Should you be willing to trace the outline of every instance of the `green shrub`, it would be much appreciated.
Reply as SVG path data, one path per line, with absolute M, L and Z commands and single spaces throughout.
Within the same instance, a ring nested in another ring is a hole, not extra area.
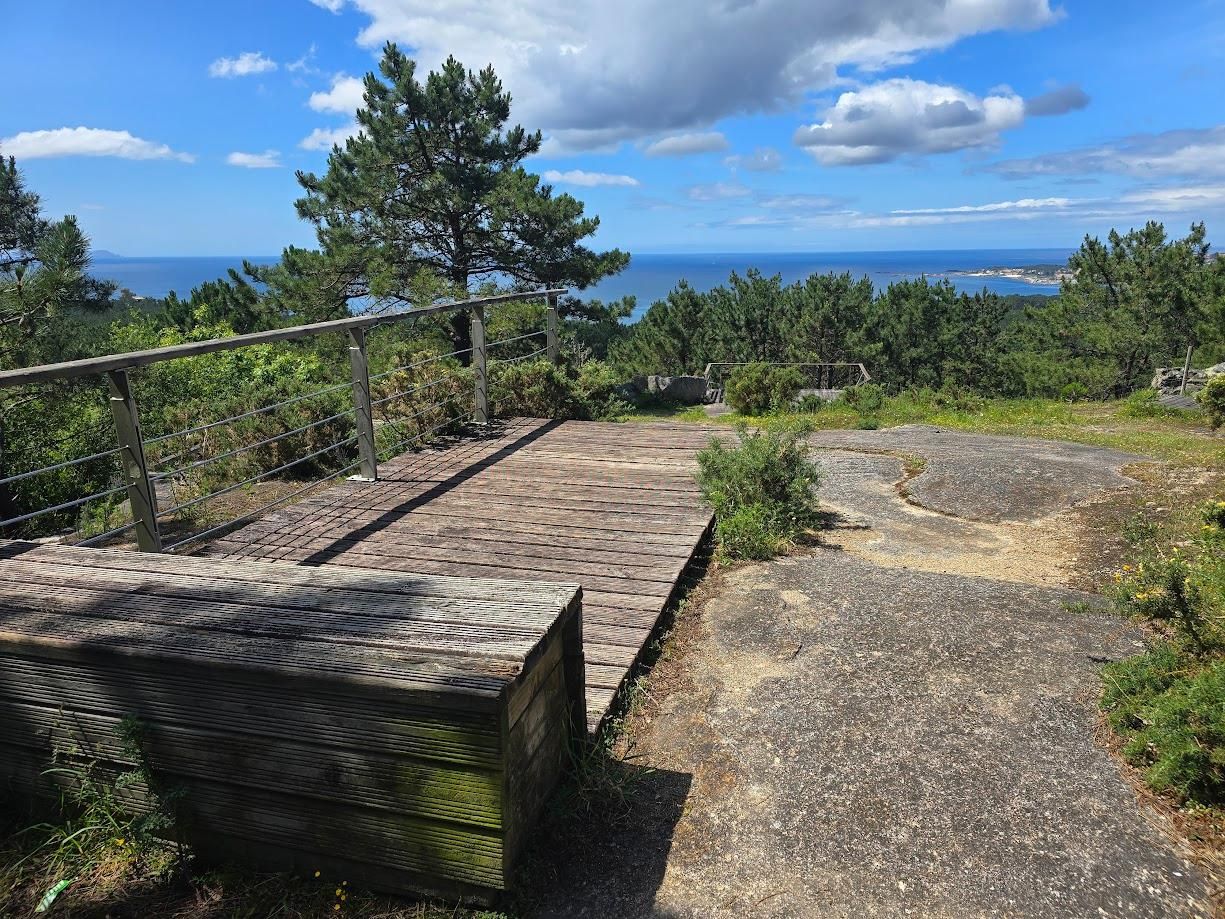
M 799 426 L 751 433 L 743 425 L 738 430 L 739 444 L 729 449 L 716 440 L 698 454 L 699 470 L 697 478 L 704 497 L 716 511 L 716 531 L 719 553 L 725 559 L 762 559 L 774 556 L 806 530 L 816 525 L 819 518 L 815 489 L 820 480 L 819 470 L 810 458 L 806 439 L 807 427 Z
M 871 383 L 867 383 L 847 388 L 842 395 L 843 401 L 850 406 L 860 415 L 864 417 L 876 417 L 885 405 L 885 391 L 881 386 Z
M 563 369 L 544 359 L 491 366 L 490 394 L 493 412 L 499 417 L 521 417 L 570 419 L 582 417 L 583 409 L 580 395 L 574 382 Z
M 748 560 L 768 560 L 778 555 L 786 542 L 774 529 L 769 509 L 764 504 L 752 504 L 738 508 L 727 517 L 719 519 L 716 525 L 716 536 L 721 556 L 727 559 Z
M 1197 395 L 1198 400 L 1208 415 L 1208 421 L 1214 431 L 1225 425 L 1225 374 L 1213 377 Z
M 584 363 L 575 374 L 544 359 L 490 366 L 490 391 L 493 412 L 500 417 L 520 416 L 542 418 L 600 420 L 617 418 L 630 410 L 629 404 L 617 394 L 622 380 L 608 364 L 595 361 Z
M 1062 386 L 1059 392 L 1060 401 L 1071 402 L 1087 401 L 1091 397 L 1091 390 L 1084 384 L 1075 380 L 1075 382 L 1070 382 Z
M 631 410 L 631 404 L 620 396 L 620 390 L 625 381 L 609 364 L 601 361 L 588 361 L 579 368 L 576 383 L 579 396 L 584 406 L 584 417 L 596 420 L 612 420 L 625 414 Z
M 818 414 L 825 406 L 827 401 L 812 392 L 801 397 L 796 403 L 794 407 L 795 412 L 801 414 Z
M 804 375 L 797 368 L 763 363 L 750 363 L 737 368 L 728 379 L 725 390 L 725 401 L 742 415 L 759 416 L 788 409 L 805 383 Z
M 1140 418 L 1161 417 L 1169 415 L 1171 410 L 1157 402 L 1159 394 L 1155 389 L 1143 389 L 1132 393 L 1122 400 L 1119 414 L 1125 417 Z
M 1154 790 L 1172 793 L 1182 800 L 1211 805 L 1225 802 L 1225 690 L 1225 661 L 1189 672 L 1185 657 L 1172 645 L 1162 645 L 1147 654 L 1108 665 L 1104 672 L 1106 683 L 1103 701 L 1110 723 L 1125 739 L 1123 753 L 1127 760 L 1144 771 L 1146 781 Z
M 1163 532 L 1143 519 L 1127 523 L 1125 531 L 1138 550 L 1135 563 L 1123 565 L 1115 575 L 1115 601 L 1121 611 L 1145 621 L 1160 637 L 1145 654 L 1106 666 L 1102 704 L 1110 723 L 1124 740 L 1123 755 L 1143 771 L 1147 782 L 1155 791 L 1170 793 L 1183 800 L 1208 805 L 1225 803 L 1225 556 L 1225 500 L 1215 500 L 1199 506 L 1200 525 L 1194 536 L 1168 548 L 1158 542 Z

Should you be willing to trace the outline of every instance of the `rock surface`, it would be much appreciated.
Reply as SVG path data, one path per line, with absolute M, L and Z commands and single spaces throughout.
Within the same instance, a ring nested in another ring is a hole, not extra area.
M 1117 763 L 1095 740 L 1101 663 L 1139 651 L 1139 636 L 1114 617 L 1078 606 L 1098 599 L 1065 589 L 1047 540 L 1072 505 L 1133 484 L 1120 469 L 1139 457 L 1095 448 L 913 428 L 815 435 L 827 473 L 822 495 L 838 520 L 825 548 L 723 573 L 696 614 L 681 623 L 671 644 L 678 649 L 652 673 L 646 692 L 660 696 L 628 724 L 641 777 L 628 819 L 568 847 L 535 916 L 753 917 L 1149 917 L 1210 915 L 1205 880 L 1124 781 Z M 903 463 L 881 451 L 921 456 L 927 469 L 908 483 L 911 501 L 896 491 Z
M 646 380 L 646 391 L 664 400 L 685 405 L 698 405 L 705 401 L 707 389 L 706 377 L 692 376 L 648 376 Z

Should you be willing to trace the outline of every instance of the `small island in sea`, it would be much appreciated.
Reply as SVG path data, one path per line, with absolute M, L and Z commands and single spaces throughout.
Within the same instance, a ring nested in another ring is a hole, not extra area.
M 945 275 L 968 277 L 991 277 L 1044 285 L 1056 285 L 1072 276 L 1066 265 L 1058 264 L 1037 264 L 1025 266 L 995 266 L 966 270 L 948 270 Z

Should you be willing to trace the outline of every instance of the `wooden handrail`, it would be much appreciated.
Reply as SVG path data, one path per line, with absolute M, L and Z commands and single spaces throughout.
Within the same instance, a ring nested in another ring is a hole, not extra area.
M 5 371 L 0 371 L 0 387 L 11 387 L 55 380 L 71 379 L 146 366 L 164 361 L 261 344 L 302 339 L 322 334 L 372 328 L 379 325 L 451 311 L 519 300 L 546 297 L 553 303 L 558 295 L 568 293 L 568 287 L 507 294 L 443 303 L 396 313 L 367 314 L 346 318 L 209 340 L 121 354 L 111 355 Z

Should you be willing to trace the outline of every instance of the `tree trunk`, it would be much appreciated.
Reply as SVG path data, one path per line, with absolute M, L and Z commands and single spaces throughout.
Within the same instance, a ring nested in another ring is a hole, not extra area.
M 452 350 L 460 352 L 457 356 L 462 366 L 467 367 L 471 365 L 472 360 L 471 317 L 467 309 L 453 311 L 451 315 L 451 330 Z M 469 273 L 466 267 L 460 266 L 454 266 L 450 273 L 452 283 L 467 296 L 468 291 Z

